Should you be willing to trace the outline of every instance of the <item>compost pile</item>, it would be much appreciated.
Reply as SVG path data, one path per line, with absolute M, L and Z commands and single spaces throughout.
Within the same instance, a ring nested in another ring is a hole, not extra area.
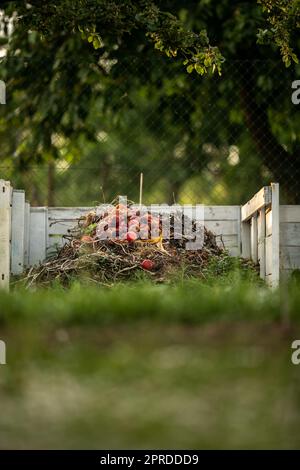
M 78 224 L 65 238 L 65 243 L 52 258 L 47 260 L 39 266 L 31 268 L 26 275 L 26 282 L 28 286 L 39 284 L 47 284 L 57 281 L 66 286 L 75 278 L 80 278 L 104 285 L 110 285 L 114 282 L 135 279 L 144 273 L 157 282 L 166 282 L 180 269 L 185 277 L 197 276 L 205 278 L 205 271 L 212 258 L 224 256 L 224 249 L 218 246 L 215 235 L 204 227 L 202 249 L 186 250 L 186 243 L 195 240 L 196 223 L 180 212 L 167 215 L 170 229 L 167 238 L 164 238 L 164 232 L 162 228 L 162 215 L 147 212 L 140 213 L 130 205 L 115 204 L 110 210 L 103 210 L 99 213 L 96 209 L 78 220 Z M 180 228 L 184 235 L 179 239 L 176 232 Z M 191 227 L 190 232 L 184 227 Z

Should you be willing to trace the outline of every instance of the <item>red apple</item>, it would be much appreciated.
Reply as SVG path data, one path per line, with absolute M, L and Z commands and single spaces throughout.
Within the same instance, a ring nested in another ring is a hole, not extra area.
M 127 236 L 127 240 L 128 242 L 132 242 L 136 241 L 138 237 L 136 233 L 137 232 L 129 231 L 128 230 Z
M 155 264 L 152 260 L 148 259 L 144 259 L 141 264 L 141 267 L 146 270 L 149 270 L 150 271 L 154 269 L 155 265 Z

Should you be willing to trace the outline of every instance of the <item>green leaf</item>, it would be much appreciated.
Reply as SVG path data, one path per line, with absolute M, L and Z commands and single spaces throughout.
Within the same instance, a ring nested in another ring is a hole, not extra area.
M 192 72 L 194 69 L 194 64 L 190 64 L 187 68 L 188 69 L 186 69 L 188 73 L 192 73 Z
M 195 69 L 198 74 L 203 75 L 205 71 L 205 67 L 204 67 L 197 63 L 195 66 Z
M 97 223 L 93 223 L 91 224 L 87 227 L 84 229 L 84 233 L 86 234 L 90 234 L 94 231 L 97 226 Z

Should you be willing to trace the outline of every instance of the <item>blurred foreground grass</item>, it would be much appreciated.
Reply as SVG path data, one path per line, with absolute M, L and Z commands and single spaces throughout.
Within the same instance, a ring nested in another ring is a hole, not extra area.
M 283 286 L 281 290 L 272 290 L 261 284 L 232 279 L 225 281 L 221 279 L 211 284 L 202 283 L 197 280 L 184 281 L 168 285 L 164 284 L 156 285 L 144 281 L 120 284 L 116 284 L 111 288 L 95 287 L 74 282 L 70 289 L 65 290 L 60 286 L 47 289 L 37 289 L 33 291 L 16 288 L 9 293 L 0 292 L 0 324 L 14 324 L 20 322 L 60 324 L 78 324 L 106 325 L 111 323 L 141 321 L 199 323 L 216 320 L 223 321 L 246 319 L 274 320 L 286 317 L 297 320 L 299 316 L 300 296 L 299 282 Z
M 0 293 L 0 338 L 7 343 L 7 365 L 0 367 L 0 448 L 264 448 L 297 448 L 300 444 L 300 367 L 291 364 L 291 341 L 300 338 L 299 310 L 300 302 L 299 286 L 291 285 L 277 291 L 272 291 L 262 286 L 231 281 L 206 286 L 193 281 L 175 286 L 155 286 L 143 283 L 132 285 L 117 285 L 109 289 L 75 285 L 67 292 L 60 288 L 30 292 L 17 289 L 13 293 Z

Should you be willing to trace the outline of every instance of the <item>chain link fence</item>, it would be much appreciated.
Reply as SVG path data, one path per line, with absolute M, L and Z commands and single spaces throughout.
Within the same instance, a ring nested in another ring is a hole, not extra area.
M 63 70 L 55 70 L 52 64 L 22 64 L 16 76 L 11 76 L 11 63 L 1 62 L 1 76 L 7 85 L 6 105 L 0 105 L 0 177 L 11 181 L 14 187 L 24 189 L 32 205 L 67 206 L 89 206 L 99 202 L 109 202 L 119 194 L 126 195 L 131 200 L 138 201 L 140 172 L 144 174 L 143 203 L 171 203 L 240 204 L 245 202 L 262 186 L 276 180 L 281 186 L 282 203 L 300 203 L 300 105 L 292 102 L 293 82 L 300 77 L 300 68 L 286 69 L 273 61 L 229 61 L 224 64 L 222 76 L 201 76 L 194 73 L 188 75 L 180 63 L 172 65 L 166 60 L 159 57 L 153 62 L 132 58 L 118 70 L 119 64 L 110 64 L 99 71 L 87 71 L 86 78 L 76 84 L 78 67 L 73 64 Z M 45 89 L 35 88 L 35 78 L 38 65 L 45 78 Z

